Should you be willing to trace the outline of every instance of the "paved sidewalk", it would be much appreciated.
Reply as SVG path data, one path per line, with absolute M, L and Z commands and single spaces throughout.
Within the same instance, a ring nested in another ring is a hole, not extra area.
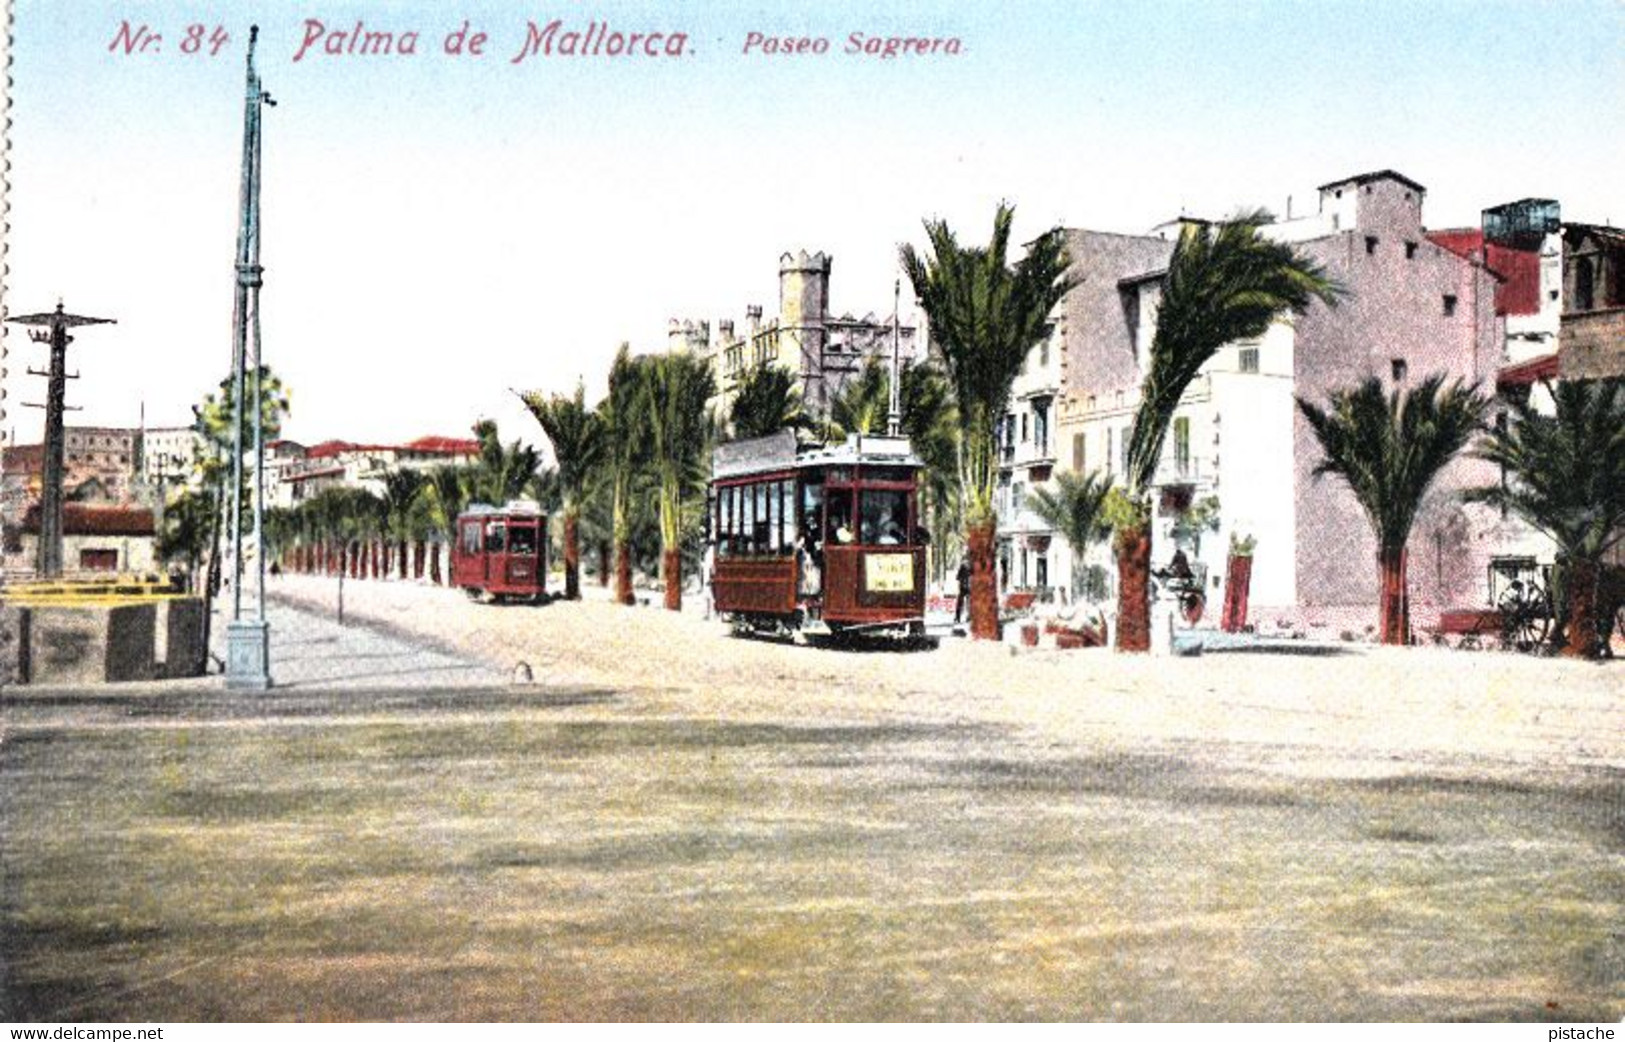
M 387 633 L 380 627 L 348 621 L 341 627 L 334 618 L 274 600 L 269 603 L 272 684 L 277 688 L 320 689 L 352 689 L 484 686 L 506 683 L 512 678 L 462 656 L 425 646 L 421 639 L 410 641 Z M 217 607 L 211 638 L 211 679 L 221 682 L 216 670 L 224 659 L 228 604 L 224 598 Z

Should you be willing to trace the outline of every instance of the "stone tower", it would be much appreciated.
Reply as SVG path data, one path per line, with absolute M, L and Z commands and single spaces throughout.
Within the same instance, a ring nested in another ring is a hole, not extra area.
M 802 249 L 794 254 L 787 252 L 780 257 L 780 364 L 797 366 L 802 377 L 804 399 L 821 412 L 827 407 L 827 396 L 823 378 L 823 353 L 825 345 L 829 282 L 832 259 L 821 251 L 810 255 Z

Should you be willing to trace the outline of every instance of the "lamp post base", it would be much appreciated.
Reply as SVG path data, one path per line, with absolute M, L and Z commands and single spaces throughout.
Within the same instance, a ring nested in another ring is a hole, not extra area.
M 273 686 L 269 671 L 269 624 L 262 620 L 241 620 L 228 623 L 227 634 L 225 685 L 228 690 L 267 691 Z

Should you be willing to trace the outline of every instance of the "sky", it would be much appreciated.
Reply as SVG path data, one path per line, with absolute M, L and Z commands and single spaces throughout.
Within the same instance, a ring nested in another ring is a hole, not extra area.
M 11 315 L 55 307 L 118 321 L 82 331 L 70 352 L 72 424 L 135 425 L 143 402 L 148 426 L 179 425 L 229 370 L 246 28 L 258 20 L 260 76 L 279 104 L 264 115 L 262 305 L 265 358 L 292 390 L 288 437 L 379 442 L 466 433 L 478 417 L 496 418 L 505 437 L 541 438 L 510 388 L 600 393 L 616 346 L 661 350 L 671 317 L 743 320 L 748 303 L 776 312 L 778 255 L 798 248 L 832 254 L 831 310 L 889 315 L 900 242 L 923 243 L 922 219 L 943 217 L 965 241 L 985 241 L 997 202 L 1013 202 L 1022 240 L 1057 224 L 1137 234 L 1179 213 L 1216 217 L 1254 206 L 1309 212 L 1321 183 L 1390 167 L 1428 186 L 1424 218 L 1429 227 L 1476 225 L 1481 208 L 1532 195 L 1559 199 L 1566 219 L 1625 224 L 1625 5 L 1614 0 L 1351 2 L 704 3 L 167 3 L 17 0 L 13 17 L 4 306 Z M 529 28 L 556 19 L 581 32 L 593 21 L 620 32 L 687 34 L 682 57 L 518 57 Z M 39 439 L 43 382 L 21 374 L 45 354 L 9 325 L 4 430 L 22 443 Z M 325 54 L 328 32 L 350 33 L 359 20 L 367 32 L 418 33 L 414 55 Z M 850 36 L 958 39 L 960 52 L 879 58 L 845 53 Z M 743 53 L 751 35 L 828 40 L 825 54 Z M 488 36 L 482 56 L 445 54 L 444 40 L 464 24 Z M 162 43 L 134 55 L 114 45 L 123 24 L 161 34 Z M 201 47 L 183 50 L 191 25 L 203 26 Z M 217 25 L 230 40 L 209 54 Z

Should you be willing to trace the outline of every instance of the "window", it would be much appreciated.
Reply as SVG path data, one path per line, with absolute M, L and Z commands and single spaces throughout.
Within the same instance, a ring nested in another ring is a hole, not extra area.
M 506 524 L 502 522 L 491 522 L 487 524 L 485 535 L 485 553 L 502 553 L 506 547 L 506 537 L 507 531 Z
M 521 556 L 534 556 L 537 548 L 537 528 L 527 525 L 512 528 L 510 536 L 510 553 Z
M 1403 359 L 1391 359 L 1391 370 L 1392 380 L 1396 383 L 1404 383 L 1406 379 L 1408 370 L 1407 362 Z
M 1035 401 L 1032 406 L 1033 412 L 1034 440 L 1037 451 L 1042 455 L 1047 455 L 1049 450 L 1048 439 L 1048 401 Z
M 1120 429 L 1119 436 L 1119 442 L 1121 461 L 1121 472 L 1126 475 L 1129 470 L 1129 428 L 1126 426 Z
M 1173 424 L 1174 446 L 1174 461 L 1176 470 L 1181 477 L 1190 472 L 1190 422 L 1188 417 L 1176 417 Z
M 863 489 L 860 495 L 861 518 L 860 527 L 860 542 L 865 545 L 900 545 L 907 542 L 908 505 L 908 494 L 905 490 L 883 489 Z
M 1039 363 L 1040 367 L 1047 367 L 1049 363 L 1049 341 L 1047 338 L 1040 343 L 1039 350 Z
M 1413 241 L 1407 241 L 1405 244 L 1405 255 L 1407 260 L 1414 259 L 1418 248 L 1418 243 Z
M 1379 241 L 1377 237 L 1373 236 L 1365 236 L 1365 247 L 1367 255 L 1374 255 Z
M 1239 353 L 1239 370 L 1243 373 L 1259 373 L 1259 349 L 1255 347 L 1250 348 L 1242 348 Z
M 1106 434 L 1105 461 L 1108 475 L 1115 475 L 1117 472 L 1114 467 L 1115 461 L 1115 456 L 1113 451 L 1114 439 L 1114 429 L 1107 427 Z
M 1457 296 L 1450 294 L 1443 295 L 1443 314 L 1447 317 L 1454 316 L 1457 303 Z
M 475 555 L 480 553 L 481 530 L 478 522 L 472 522 L 462 526 L 462 550 L 464 554 Z
M 833 544 L 848 544 L 854 542 L 855 534 L 852 528 L 853 492 L 848 489 L 831 489 L 827 494 L 826 525 L 825 542 Z
M 1029 417 L 1027 413 L 1023 412 L 1020 417 L 1020 439 L 1023 444 L 1027 443 L 1029 439 Z
M 1035 577 L 1036 585 L 1041 588 L 1046 588 L 1049 584 L 1047 562 L 1047 555 L 1041 553 L 1036 555 L 1035 560 Z
M 1573 310 L 1580 311 L 1589 311 L 1595 308 L 1595 289 L 1596 275 L 1590 258 L 1582 257 L 1576 262 L 1574 303 Z
M 1083 473 L 1086 466 L 1086 439 L 1084 433 L 1076 433 L 1073 438 L 1072 445 L 1072 461 L 1073 469 L 1079 473 Z

